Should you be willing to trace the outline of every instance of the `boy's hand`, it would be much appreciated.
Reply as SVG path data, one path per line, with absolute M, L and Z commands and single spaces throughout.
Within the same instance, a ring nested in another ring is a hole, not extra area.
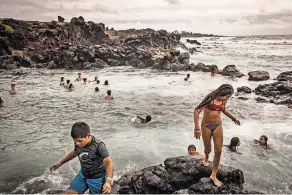
M 105 194 L 110 194 L 111 192 L 111 184 L 107 182 L 105 182 L 105 185 L 104 183 L 102 193 Z
M 57 169 L 63 164 L 59 163 L 57 163 L 55 164 L 50 167 L 50 171 L 52 171 Z

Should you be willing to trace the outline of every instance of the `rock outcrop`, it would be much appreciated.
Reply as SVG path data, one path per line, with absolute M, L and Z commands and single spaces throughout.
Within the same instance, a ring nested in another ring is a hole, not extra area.
M 222 75 L 234 77 L 241 77 L 245 75 L 239 71 L 236 67 L 235 65 L 228 65 L 223 69 L 222 74 Z
M 169 158 L 164 161 L 164 166 L 160 165 L 148 167 L 139 171 L 123 175 L 114 185 L 114 189 L 113 193 L 124 194 L 155 194 L 162 193 L 166 194 L 177 193 L 182 190 L 186 193 L 223 193 L 227 194 L 232 193 L 245 193 L 243 194 L 252 193 L 260 193 L 252 190 L 243 188 L 244 178 L 243 172 L 240 170 L 232 167 L 221 165 L 217 175 L 218 179 L 222 181 L 224 185 L 221 187 L 216 187 L 209 178 L 211 173 L 212 163 L 207 167 L 202 164 L 202 160 L 199 160 L 183 156 L 181 157 L 177 157 Z
M 252 71 L 248 73 L 249 77 L 249 79 L 247 80 L 254 81 L 264 81 L 270 79 L 269 73 L 265 71 Z

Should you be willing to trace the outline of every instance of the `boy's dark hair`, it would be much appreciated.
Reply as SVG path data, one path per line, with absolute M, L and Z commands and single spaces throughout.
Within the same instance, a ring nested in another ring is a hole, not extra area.
M 152 120 L 152 117 L 149 115 L 146 116 L 146 121 L 148 122 Z
M 191 77 L 190 76 L 189 72 L 187 75 L 187 78 Z
M 188 78 L 184 78 L 184 81 L 188 81 Z
M 61 77 L 61 80 L 64 80 L 64 77 Z
M 265 141 L 265 145 L 267 149 L 268 147 L 268 143 L 267 145 L 268 137 L 265 135 L 260 136 L 263 137 Z
M 87 82 L 87 78 L 83 78 L 84 83 L 86 80 Z
M 188 147 L 188 150 L 192 148 L 196 150 L 196 146 L 192 144 L 191 143 Z
M 96 92 L 100 90 L 99 89 L 97 86 L 95 89 Z
M 78 75 L 81 75 L 81 73 L 78 73 Z
M 15 84 L 11 84 L 11 87 L 15 87 Z
M 229 148 L 231 151 L 234 147 L 235 149 L 236 150 L 237 145 L 239 141 L 240 141 L 238 137 L 233 137 L 230 142 Z
M 90 134 L 90 129 L 88 125 L 84 122 L 75 122 L 77 123 L 73 124 L 71 131 L 71 136 L 73 139 L 80 138 L 84 138 Z
M 100 80 L 97 80 L 96 83 L 99 84 L 100 84 Z
M 70 80 L 65 81 L 67 82 L 68 85 L 70 82 Z
M 104 85 L 108 85 L 108 80 L 105 80 Z

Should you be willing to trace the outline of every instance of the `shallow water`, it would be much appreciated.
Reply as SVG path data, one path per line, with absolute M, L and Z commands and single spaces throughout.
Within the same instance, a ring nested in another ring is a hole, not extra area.
M 212 78 L 209 73 L 191 72 L 191 81 L 187 82 L 182 81 L 187 72 L 171 73 L 146 69 L 138 70 L 128 67 L 120 67 L 94 71 L 82 71 L 83 75 L 91 80 L 97 75 L 102 82 L 109 80 L 110 86 L 99 85 L 101 92 L 94 93 L 95 84 L 91 83 L 84 85 L 77 82 L 75 91 L 69 92 L 59 87 L 59 78 L 62 76 L 73 81 L 78 71 L 48 70 L 31 70 L 29 74 L 18 76 L 13 76 L 8 72 L 0 74 L 0 86 L 5 103 L 4 107 L 0 108 L 1 133 L 0 140 L 0 148 L 4 148 L 0 153 L 0 168 L 3 172 L 0 176 L 0 193 L 62 193 L 68 186 L 79 169 L 79 163 L 76 159 L 64 165 L 57 171 L 50 173 L 48 167 L 53 163 L 59 160 L 74 147 L 70 134 L 71 125 L 78 121 L 84 121 L 90 125 L 92 133 L 105 142 L 114 161 L 116 179 L 124 173 L 156 164 L 161 164 L 168 157 L 186 154 L 188 144 L 196 144 L 198 151 L 203 151 L 203 145 L 202 140 L 194 140 L 193 135 L 193 109 L 207 93 L 224 83 L 231 83 L 235 88 L 245 85 L 254 88 L 260 83 L 268 83 L 274 81 L 256 82 L 248 82 L 247 77 L 232 79 L 218 75 Z M 256 103 L 254 94 L 249 94 L 250 99 L 246 101 L 239 100 L 235 97 L 230 99 L 227 107 L 241 120 L 242 126 L 237 126 L 229 119 L 223 115 L 224 144 L 228 144 L 231 138 L 235 136 L 239 137 L 242 143 L 239 149 L 242 155 L 231 154 L 224 149 L 221 163 L 244 170 L 246 185 L 258 189 L 263 189 L 272 193 L 292 193 L 291 180 L 292 176 L 291 165 L 292 132 L 290 124 L 292 118 L 291 110 L 284 106 L 277 106 L 272 104 Z M 227 54 L 229 50 L 244 50 L 244 43 L 233 42 L 224 38 L 221 50 L 208 51 L 201 54 L 193 55 L 191 61 L 196 62 L 215 63 L 221 68 L 228 64 L 234 63 L 245 74 L 249 71 L 260 69 L 268 70 L 272 77 L 288 69 L 282 64 L 290 64 L 289 58 L 276 64 L 277 60 L 268 64 L 269 59 L 263 59 L 248 57 L 257 53 L 248 49 L 251 44 L 247 44 L 246 52 L 237 56 Z M 268 135 L 271 151 L 253 145 L 252 139 L 257 139 L 263 134 Z M 131 122 L 132 117 L 138 115 L 145 117 L 149 113 L 153 120 L 148 124 L 144 125 Z M 3 89 L 8 89 L 11 82 L 21 89 L 21 95 L 11 96 Z M 114 102 L 108 102 L 104 100 L 107 89 L 111 89 L 114 97 Z M 268 48 L 265 55 L 276 55 Z M 278 40 L 266 40 L 266 42 L 278 42 Z M 289 55 L 285 49 L 282 55 Z M 251 66 L 251 61 L 259 66 Z M 258 55 L 265 53 L 258 50 Z M 224 56 L 222 50 L 226 51 Z

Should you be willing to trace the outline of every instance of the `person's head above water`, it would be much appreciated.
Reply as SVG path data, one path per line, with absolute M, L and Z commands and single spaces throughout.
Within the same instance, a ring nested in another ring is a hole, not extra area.
M 69 85 L 69 89 L 73 89 L 73 84 L 71 82 Z
M 188 78 L 184 78 L 184 81 L 188 81 Z
M 188 154 L 191 155 L 191 156 L 196 154 L 196 146 L 192 144 L 191 143 L 188 147 Z
M 15 88 L 15 84 L 11 84 L 11 88 L 14 89 Z
M 235 150 L 236 152 L 236 147 L 241 145 L 239 144 L 241 143 L 239 138 L 237 137 L 233 137 L 230 142 L 229 149 L 231 150 Z
M 70 84 L 70 80 L 67 80 L 66 83 L 69 84 Z
M 214 100 L 217 98 L 221 101 L 226 101 L 231 97 L 234 92 L 234 91 L 233 87 L 229 84 L 222 84 L 220 87 L 208 94 L 196 108 L 195 110 L 196 110 L 208 105 L 209 104 Z
M 78 77 L 81 77 L 81 73 L 78 73 Z
M 90 129 L 88 125 L 86 123 L 82 122 L 76 122 L 72 127 L 71 132 L 71 136 L 73 139 L 76 145 L 80 147 L 84 147 L 85 146 L 89 143 L 90 139 Z
M 100 80 L 98 80 L 97 79 L 96 84 L 100 84 Z
M 152 120 L 152 117 L 149 115 L 147 115 L 146 118 L 146 122 L 148 122 Z
M 190 74 L 188 72 L 187 77 L 188 78 L 190 78 Z
M 98 92 L 99 90 L 99 88 L 97 87 L 95 87 L 95 92 Z
M 107 90 L 108 97 L 109 96 L 111 96 L 111 90 Z
M 108 80 L 105 80 L 104 85 L 109 85 Z
M 87 82 L 87 78 L 83 78 L 83 81 L 86 82 Z
M 65 81 L 64 80 L 64 77 L 61 77 L 61 82 Z
M 260 145 L 265 145 L 266 147 L 267 149 L 268 147 L 268 143 L 267 145 L 268 137 L 266 135 L 262 135 L 259 140 Z

